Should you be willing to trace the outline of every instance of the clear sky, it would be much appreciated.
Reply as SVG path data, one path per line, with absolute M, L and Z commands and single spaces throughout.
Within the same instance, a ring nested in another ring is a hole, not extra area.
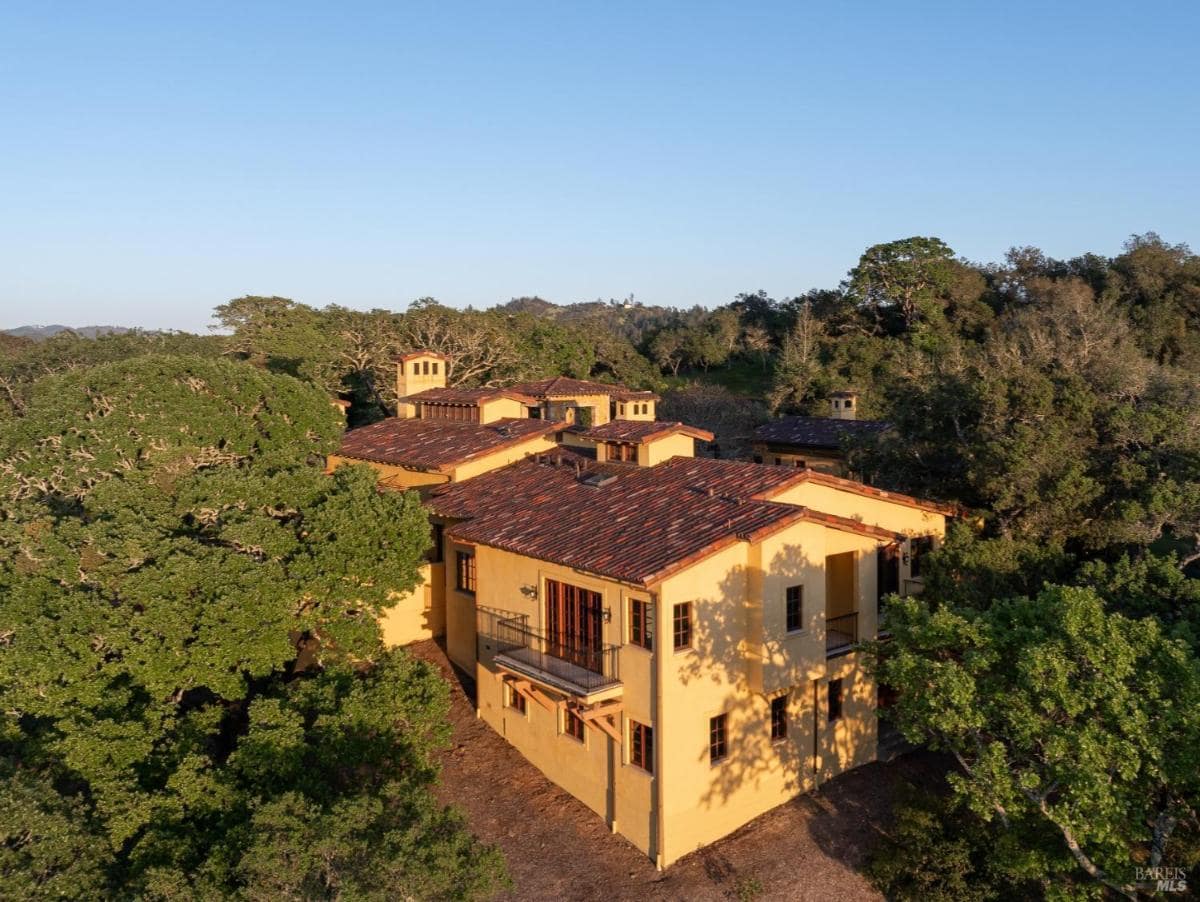
M 646 303 L 714 305 L 761 287 L 778 298 L 837 283 L 867 245 L 917 234 L 937 235 L 970 260 L 997 260 L 1013 244 L 1035 244 L 1054 256 L 1117 252 L 1129 233 L 1155 230 L 1172 242 L 1200 243 L 1200 3 L 1173 3 L 652 3 L 173 3 L 11 2 L 0 4 L 0 326 L 53 322 L 203 329 L 215 304 L 242 294 L 283 294 L 308 303 L 401 309 L 419 295 L 477 307 L 531 293 L 562 302 L 634 295 Z

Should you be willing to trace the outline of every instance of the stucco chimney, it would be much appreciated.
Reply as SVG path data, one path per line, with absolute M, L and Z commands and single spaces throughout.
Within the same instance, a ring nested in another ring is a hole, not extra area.
M 833 393 L 830 397 L 831 403 L 831 416 L 836 419 L 851 420 L 856 420 L 859 401 L 858 393 L 853 391 L 841 391 Z

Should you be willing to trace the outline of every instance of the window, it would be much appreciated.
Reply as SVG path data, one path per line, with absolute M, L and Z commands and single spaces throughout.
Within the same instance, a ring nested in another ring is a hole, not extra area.
M 476 567 L 475 556 L 472 552 L 458 551 L 456 555 L 456 588 L 460 591 L 472 593 L 476 592 Z
M 635 445 L 626 443 L 611 442 L 606 444 L 607 448 L 607 458 L 609 461 L 632 462 L 637 462 L 637 449 Z
M 763 464 L 763 456 L 760 454 L 753 454 L 753 462 L 757 464 Z
M 690 603 L 675 604 L 673 608 L 673 646 L 676 651 L 690 647 L 692 642 L 692 607 Z
M 792 463 L 794 467 L 802 469 L 806 467 L 806 460 L 797 458 L 793 459 Z
M 398 365 L 398 369 L 399 375 L 405 375 L 405 365 L 402 361 Z
M 843 696 L 843 682 L 841 678 L 829 680 L 828 689 L 828 722 L 834 722 L 838 720 L 842 717 Z
M 432 371 L 433 375 L 437 375 L 438 373 L 438 364 L 439 363 L 435 362 L 432 365 Z
M 582 719 L 573 712 L 568 710 L 564 715 L 564 734 L 570 736 L 580 742 L 584 742 L 585 736 L 585 725 Z
M 781 695 L 771 700 L 770 715 L 770 733 L 772 741 L 784 740 L 787 736 L 787 695 Z
M 630 603 L 630 642 L 651 651 L 653 647 L 653 629 L 650 602 L 633 598 Z
M 652 727 L 630 720 L 630 762 L 648 772 L 653 773 L 653 732 Z
M 933 536 L 924 536 L 910 540 L 911 555 L 910 574 L 911 579 L 921 579 L 923 575 L 922 571 L 924 558 L 933 551 Z
M 506 685 L 506 691 L 507 695 L 506 702 L 506 706 L 515 710 L 523 715 L 526 714 L 526 700 L 525 696 L 518 692 L 510 685 Z
M 710 718 L 710 741 L 709 745 L 710 763 L 716 764 L 728 755 L 726 722 L 727 714 L 721 714 Z
M 782 457 L 776 456 L 774 460 L 775 465 L 780 466 L 778 465 L 783 465 L 783 461 Z
M 785 609 L 786 631 L 790 633 L 803 630 L 803 586 L 788 586 L 785 593 Z
M 429 361 L 424 361 L 422 364 L 422 375 L 430 375 L 430 365 Z

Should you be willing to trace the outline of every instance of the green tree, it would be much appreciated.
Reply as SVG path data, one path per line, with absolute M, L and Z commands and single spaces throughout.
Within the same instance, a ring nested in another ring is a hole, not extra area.
M 429 666 L 382 647 L 376 617 L 414 583 L 430 531 L 416 495 L 379 492 L 367 468 L 343 468 L 328 477 L 321 467 L 341 431 L 339 417 L 320 388 L 232 361 L 151 355 L 39 380 L 24 416 L 0 427 L 0 762 L 35 780 L 36 803 L 47 816 L 68 816 L 84 836 L 35 831 L 19 852 L 29 861 L 56 863 L 42 883 L 75 885 L 97 871 L 104 876 L 93 895 L 166 897 L 270 894 L 281 882 L 318 896 L 470 897 L 495 882 L 497 865 L 429 795 L 438 749 L 446 740 L 447 686 Z M 334 831 L 323 837 L 327 857 L 271 858 L 286 821 L 298 842 L 317 813 L 361 824 L 368 842 Z M 96 852 L 73 865 L 62 848 L 77 843 Z
M 954 280 L 953 251 L 939 239 L 930 237 L 913 237 L 869 247 L 864 253 L 855 269 L 850 272 L 849 284 L 861 308 L 873 321 L 878 329 L 892 332 L 914 330 L 921 324 L 941 319 L 945 303 L 945 295 Z
M 1036 597 L 998 601 L 984 611 L 960 610 L 915 599 L 894 600 L 887 612 L 892 641 L 875 645 L 869 653 L 880 681 L 899 690 L 899 699 L 891 713 L 906 738 L 952 754 L 962 769 L 949 778 L 954 791 L 976 817 L 1001 824 L 1009 839 L 1043 857 L 1042 877 L 1071 875 L 1133 897 L 1136 864 L 1172 864 L 1190 847 L 1175 830 L 1193 831 L 1200 792 L 1200 663 L 1184 644 L 1165 638 L 1156 621 L 1108 613 L 1101 599 L 1089 589 L 1048 587 Z

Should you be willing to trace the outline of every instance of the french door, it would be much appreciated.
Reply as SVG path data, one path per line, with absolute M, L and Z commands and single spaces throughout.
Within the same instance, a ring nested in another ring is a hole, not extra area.
M 546 614 L 547 634 L 550 654 L 597 673 L 602 673 L 602 597 L 600 593 L 550 579 L 546 583 Z

